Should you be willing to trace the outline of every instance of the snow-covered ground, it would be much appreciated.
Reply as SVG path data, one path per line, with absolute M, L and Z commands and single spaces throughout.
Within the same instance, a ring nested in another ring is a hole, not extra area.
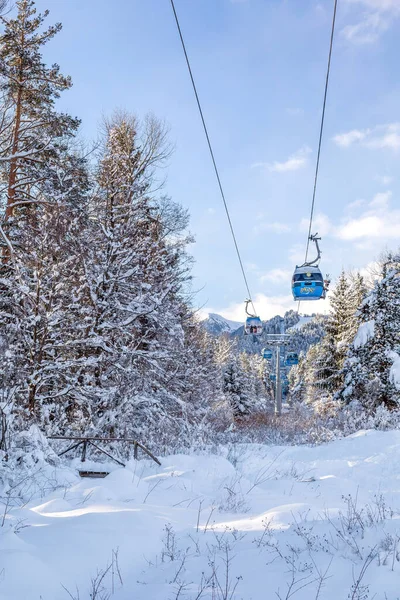
M 127 600 L 267 600 L 275 598 L 301 600 L 339 600 L 352 599 L 399 600 L 400 593 L 400 432 L 367 431 L 318 447 L 270 447 L 256 444 L 222 449 L 217 454 L 177 455 L 163 458 L 161 467 L 147 461 L 132 462 L 126 469 L 117 467 L 103 480 L 81 480 L 72 469 L 43 469 L 35 477 L 46 488 L 40 493 L 32 487 L 29 478 L 21 483 L 21 494 L 28 498 L 25 505 L 4 510 L 4 522 L 0 530 L 0 599 L 5 600 L 65 600 L 69 598 Z M 11 494 L 14 505 L 19 492 L 16 487 Z

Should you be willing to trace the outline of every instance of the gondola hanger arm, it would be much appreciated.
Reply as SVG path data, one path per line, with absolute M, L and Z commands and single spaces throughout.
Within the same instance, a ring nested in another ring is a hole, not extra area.
M 320 247 L 318 242 L 321 240 L 321 237 L 318 237 L 318 231 L 317 233 L 309 236 L 309 241 L 313 241 L 316 244 L 317 256 L 313 261 L 309 261 L 305 262 L 302 266 L 306 267 L 307 266 L 313 266 L 313 265 L 317 266 L 321 258 L 321 252 Z
M 248 305 L 251 304 L 253 305 L 251 299 L 246 299 L 245 302 L 245 311 L 248 316 L 254 318 L 256 315 L 252 313 L 250 313 L 248 309 Z

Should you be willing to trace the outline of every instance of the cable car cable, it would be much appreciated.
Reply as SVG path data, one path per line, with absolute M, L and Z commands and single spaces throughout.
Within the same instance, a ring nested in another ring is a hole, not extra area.
M 316 164 L 314 182 L 310 217 L 307 240 L 305 259 L 305 263 L 307 262 L 309 247 L 312 225 L 314 212 L 316 193 L 318 179 L 320 158 L 324 125 L 327 96 L 329 82 L 330 70 L 333 46 L 338 0 L 334 0 L 334 7 L 332 23 L 327 70 L 326 75 L 324 95 L 321 120 L 319 138 L 317 157 Z M 297 311 L 299 313 L 300 304 L 299 300 Z
M 323 104 L 321 121 L 319 139 L 317 156 L 315 174 L 313 192 L 309 226 L 305 258 L 305 262 L 307 261 L 312 224 L 314 211 L 316 193 L 319 170 L 320 157 L 324 125 L 327 96 L 329 81 L 331 61 L 334 35 L 338 0 L 334 0 L 334 7 L 332 23 L 328 61 L 325 85 Z
M 200 101 L 191 67 L 181 29 L 177 13 L 174 4 L 174 0 L 170 0 L 176 23 L 184 54 L 197 104 L 200 115 L 208 146 L 214 168 L 220 192 L 223 202 L 229 225 L 233 239 L 242 274 L 245 284 L 249 300 L 255 315 L 257 314 L 254 305 L 243 263 L 239 249 L 230 215 L 225 196 L 219 173 L 211 143 L 208 131 Z

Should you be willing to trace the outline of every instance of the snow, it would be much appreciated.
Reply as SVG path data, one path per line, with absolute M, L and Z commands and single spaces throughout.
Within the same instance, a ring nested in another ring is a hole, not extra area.
M 365 345 L 369 340 L 374 337 L 375 331 L 375 320 L 370 320 L 360 325 L 353 344 L 355 349 Z
M 130 462 L 125 469 L 109 465 L 111 472 L 105 479 L 80 479 L 72 468 L 53 468 L 41 474 L 44 489 L 54 488 L 29 498 L 29 486 L 25 486 L 20 505 L 5 511 L 5 525 L 0 528 L 0 599 L 5 600 L 66 600 L 71 597 L 85 600 L 93 597 L 92 587 L 104 573 L 97 599 L 109 597 L 113 600 L 190 600 L 199 599 L 264 600 L 286 597 L 293 576 L 294 600 L 342 600 L 349 598 L 398 599 L 400 586 L 400 512 L 400 431 L 362 431 L 349 437 L 316 447 L 276 447 L 254 444 L 219 447 L 216 454 L 171 455 L 163 458 L 161 467 L 149 461 Z M 364 565 L 368 565 L 364 577 L 352 595 Z M 327 572 L 318 597 L 319 575 Z
M 393 363 L 390 369 L 389 376 L 389 380 L 395 385 L 397 389 L 400 389 L 400 358 L 399 354 L 393 351 L 391 351 L 387 354 L 389 354 L 389 359 L 390 357 L 393 362 Z
M 206 327 L 210 329 L 214 329 L 219 332 L 223 332 L 232 333 L 238 329 L 243 326 L 243 323 L 238 322 L 227 319 L 220 315 L 213 313 L 209 313 L 205 320 L 206 324 Z
M 232 332 L 237 330 L 237 329 L 243 325 L 242 323 L 227 319 L 218 314 L 210 313 L 209 318 L 213 320 L 222 324 L 227 325 Z
M 314 316 L 300 316 L 298 322 L 288 330 L 289 332 L 293 330 L 297 330 L 302 328 L 305 325 L 313 320 Z

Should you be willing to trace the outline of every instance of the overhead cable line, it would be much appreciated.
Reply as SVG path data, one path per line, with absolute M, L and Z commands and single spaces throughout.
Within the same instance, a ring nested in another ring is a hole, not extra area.
M 203 112 L 190 63 L 187 52 L 174 2 L 174 0 L 170 0 L 176 23 L 184 54 L 197 104 L 211 157 L 215 172 L 220 192 L 224 206 L 235 247 L 241 270 L 249 299 L 255 315 L 257 314 L 255 309 L 246 274 L 237 241 L 230 215 L 224 192 L 215 158 Z
M 315 202 L 317 185 L 318 179 L 320 158 L 322 141 L 324 125 L 327 96 L 329 81 L 331 61 L 336 18 L 337 6 L 337 0 L 334 0 L 334 8 L 331 32 L 329 53 L 325 85 L 322 113 L 320 128 L 318 148 L 315 173 L 313 191 L 309 225 L 306 250 L 305 258 L 305 262 L 307 261 L 312 224 L 313 219 Z
M 335 26 L 338 0 L 334 0 L 334 6 L 331 31 L 329 52 L 326 76 L 324 94 L 320 127 L 317 157 L 316 164 L 314 182 L 310 216 L 306 248 L 305 259 L 305 263 L 307 262 L 309 247 L 312 226 L 314 213 L 315 202 L 318 178 L 322 141 L 324 126 L 325 114 L 330 72 Z M 299 311 L 300 303 L 299 300 L 297 313 Z

